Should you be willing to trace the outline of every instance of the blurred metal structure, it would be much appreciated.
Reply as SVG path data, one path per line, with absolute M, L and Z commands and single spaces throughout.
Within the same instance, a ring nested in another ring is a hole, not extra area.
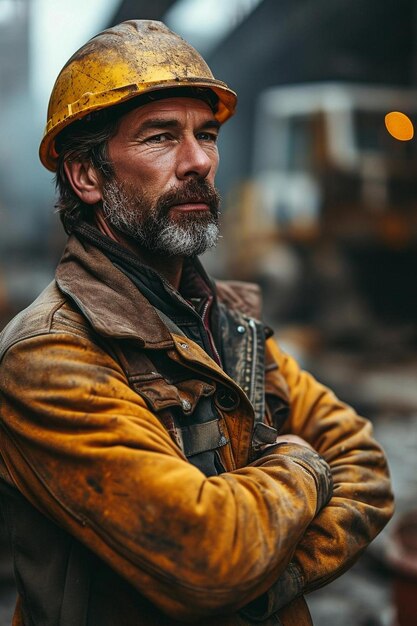
M 264 0 L 250 16 L 223 41 L 207 60 L 214 73 L 220 77 L 239 94 L 238 114 L 224 130 L 224 140 L 222 144 L 222 159 L 228 165 L 220 168 L 218 181 L 223 192 L 251 174 L 254 129 L 253 122 L 258 95 L 267 88 L 284 85 L 330 81 L 398 86 L 409 86 L 417 83 L 416 64 L 417 54 L 415 39 L 417 25 L 416 3 L 412 0 L 368 0 L 362 3 L 351 0 L 279 0 Z
M 5 259 L 14 245 L 10 243 L 16 236 L 15 227 L 15 213 L 20 210 L 23 203 L 24 190 L 20 187 L 16 189 L 10 184 L 16 176 L 12 169 L 17 167 L 12 163 L 16 156 L 17 148 L 11 129 L 16 108 L 27 96 L 28 72 L 28 61 L 29 6 L 26 0 L 0 0 L 0 9 L 0 128 L 2 139 L 0 143 L 0 323 L 9 317 L 13 310 L 13 298 L 10 293 L 8 269 Z M 14 62 L 10 63 L 12 57 Z
M 130 19 L 146 19 L 161 20 L 170 7 L 174 4 L 175 0 L 154 0 L 150 2 L 147 0 L 121 0 L 120 5 L 118 9 L 113 16 L 108 26 L 111 26 Z
M 2 139 L 0 143 L 0 328 L 18 310 L 26 305 L 43 289 L 53 276 L 54 267 L 61 253 L 65 235 L 54 212 L 54 188 L 52 178 L 41 165 L 38 158 L 38 148 L 45 121 L 47 101 L 40 101 L 39 95 L 34 88 L 37 79 L 32 76 L 37 68 L 36 63 L 39 59 L 34 47 L 43 37 L 35 31 L 41 25 L 55 33 L 67 25 L 63 17 L 58 25 L 56 19 L 58 8 L 55 2 L 51 7 L 54 18 L 53 29 L 48 23 L 48 4 L 46 0 L 0 0 L 0 133 Z M 88 25 L 92 30 L 103 28 L 97 13 L 97 26 L 91 19 Z M 62 16 L 67 15 L 71 3 L 62 0 Z M 47 74 L 47 68 L 41 69 L 42 74 Z

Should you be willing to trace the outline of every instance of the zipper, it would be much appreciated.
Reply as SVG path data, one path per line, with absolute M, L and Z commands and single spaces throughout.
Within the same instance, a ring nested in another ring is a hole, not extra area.
M 257 355 L 258 350 L 257 343 L 257 332 L 256 325 L 253 319 L 250 319 L 248 323 L 252 331 L 253 343 L 252 359 L 251 370 L 250 393 L 249 397 L 253 405 L 254 403 L 255 397 L 255 378 Z
M 207 298 L 207 300 L 204 306 L 201 317 L 203 321 L 204 322 L 207 312 L 208 309 L 211 302 L 210 298 Z

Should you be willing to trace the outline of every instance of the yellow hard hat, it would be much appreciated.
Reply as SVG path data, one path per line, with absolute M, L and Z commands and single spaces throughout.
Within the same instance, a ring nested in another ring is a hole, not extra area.
M 58 156 L 55 145 L 55 138 L 65 127 L 95 111 L 116 105 L 148 92 L 183 87 L 207 88 L 219 98 L 214 115 L 221 124 L 232 116 L 235 110 L 237 98 L 235 93 L 223 82 L 214 78 L 210 69 L 198 52 L 178 35 L 167 28 L 162 22 L 149 20 L 131 20 L 105 30 L 91 39 L 72 56 L 59 74 L 52 91 L 49 103 L 46 128 L 39 150 L 41 162 L 50 171 L 56 171 Z

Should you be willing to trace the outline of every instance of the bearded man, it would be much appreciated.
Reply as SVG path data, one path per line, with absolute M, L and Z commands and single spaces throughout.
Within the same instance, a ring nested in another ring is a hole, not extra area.
M 371 435 L 371 426 L 282 352 L 260 320 L 257 287 L 243 284 L 214 284 L 196 257 L 217 243 L 219 197 L 213 185 L 218 164 L 217 136 L 221 125 L 235 112 L 236 95 L 212 74 L 197 52 L 158 21 L 129 21 L 99 34 L 73 55 L 59 75 L 51 96 L 46 130 L 39 153 L 44 166 L 57 173 L 61 219 L 70 237 L 54 280 L 30 307 L 15 318 L 1 335 L 0 495 L 14 557 L 18 599 L 13 625 L 72 626 L 130 626 L 192 623 L 221 626 L 253 624 L 309 625 L 311 621 L 303 596 L 345 572 L 392 515 L 392 498 L 384 454 Z

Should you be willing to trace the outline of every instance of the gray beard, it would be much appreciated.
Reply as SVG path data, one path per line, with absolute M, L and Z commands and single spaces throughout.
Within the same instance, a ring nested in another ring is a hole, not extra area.
M 103 191 L 103 213 L 108 223 L 123 233 L 133 238 L 144 248 L 149 251 L 172 256 L 192 257 L 203 253 L 210 248 L 215 247 L 219 238 L 218 212 L 216 207 L 216 215 L 211 211 L 197 212 L 181 215 L 181 219 L 174 220 L 156 205 L 148 201 L 144 196 L 138 197 L 134 192 L 113 179 L 105 183 Z

